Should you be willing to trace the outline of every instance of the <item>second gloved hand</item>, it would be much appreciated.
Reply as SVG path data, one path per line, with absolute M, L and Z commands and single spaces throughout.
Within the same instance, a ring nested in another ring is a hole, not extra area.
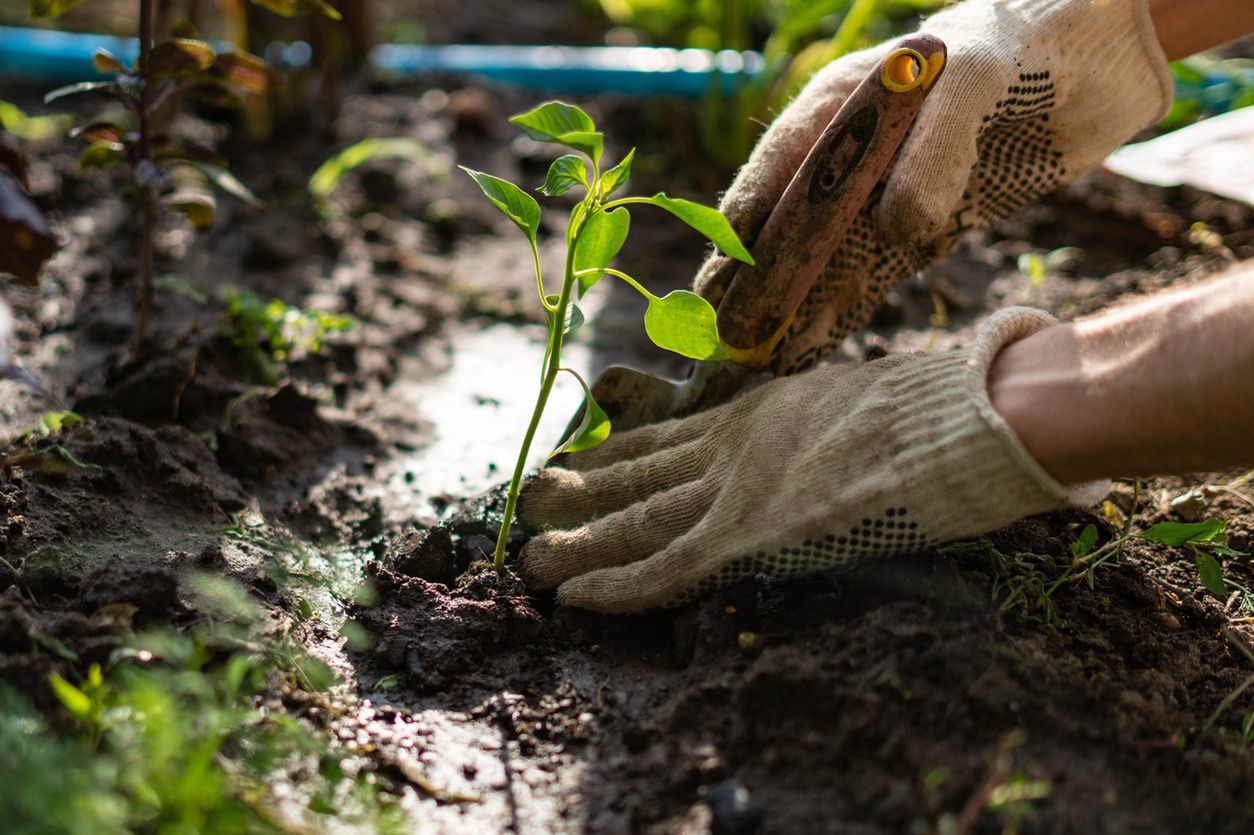
M 845 240 L 799 310 L 773 361 L 776 373 L 789 374 L 808 367 L 863 325 L 889 290 L 946 253 L 967 230 L 985 228 L 1092 167 L 1141 128 L 1161 118 L 1172 98 L 1172 80 L 1143 0 L 967 0 L 926 20 L 918 31 L 941 37 L 948 47 L 947 64 L 906 139 L 882 189 L 855 220 Z M 841 58 L 820 71 L 770 126 L 720 204 L 743 241 L 752 242 L 800 164 L 835 112 L 869 70 L 896 44 L 888 43 Z M 717 305 L 737 267 L 730 259 L 715 254 L 702 267 L 694 289 Z
M 529 542 L 520 556 L 523 577 L 538 588 L 556 588 L 563 604 L 604 612 L 627 612 L 672 605 L 755 572 L 784 576 L 920 549 L 931 544 L 984 533 L 1031 514 L 1101 497 L 1105 485 L 1068 490 L 1058 484 L 1031 458 L 990 404 L 985 390 L 988 367 L 1001 348 L 1054 322 L 1042 312 L 1016 308 L 992 317 L 970 350 L 889 357 L 857 366 L 830 366 L 770 383 L 727 405 L 693 416 L 614 435 L 600 447 L 567 456 L 568 468 L 546 467 L 524 487 L 519 515 L 529 527 L 547 529 Z

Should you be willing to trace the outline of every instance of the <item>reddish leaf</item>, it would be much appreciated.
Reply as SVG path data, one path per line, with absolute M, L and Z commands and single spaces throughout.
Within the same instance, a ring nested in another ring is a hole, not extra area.
M 106 49 L 100 49 L 93 56 L 93 65 L 97 71 L 103 74 L 125 74 L 130 71 L 118 58 Z
M 242 51 L 235 51 L 218 55 L 213 68 L 214 74 L 221 82 L 244 92 L 254 94 L 263 94 L 281 89 L 283 85 L 283 77 L 258 56 Z
M 73 128 L 69 133 L 70 138 L 81 138 L 93 142 L 105 142 L 113 144 L 120 144 L 124 138 L 123 130 L 120 126 L 108 122 L 100 121 Z

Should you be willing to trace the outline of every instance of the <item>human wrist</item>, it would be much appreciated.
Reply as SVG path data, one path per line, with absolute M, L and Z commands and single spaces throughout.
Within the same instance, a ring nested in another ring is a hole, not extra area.
M 1249 339 L 1249 325 L 1254 313 L 1254 273 L 1247 265 L 1224 277 L 1123 306 L 1091 319 L 1050 328 L 1007 346 L 989 367 L 988 386 L 990 401 L 1035 460 L 1064 485 L 1097 478 L 1182 474 L 1254 464 L 1254 435 L 1248 428 L 1254 421 L 1254 340 Z
M 990 367 L 987 382 L 989 400 L 994 410 L 999 414 L 1035 461 L 1060 483 L 1073 484 L 1100 477 L 1088 464 L 1094 443 L 1094 428 L 1088 421 L 1091 386 L 1081 362 L 1079 342 L 1074 325 L 1066 324 L 1048 328 L 1007 346 L 997 355 Z
M 1157 38 L 1168 60 L 1177 60 L 1254 32 L 1254 5 L 1247 0 L 1148 0 L 1148 9 Z

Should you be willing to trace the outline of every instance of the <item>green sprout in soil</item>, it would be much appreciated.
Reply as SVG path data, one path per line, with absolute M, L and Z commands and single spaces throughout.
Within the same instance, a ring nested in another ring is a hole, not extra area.
M 348 331 L 356 324 L 351 317 L 320 310 L 308 310 L 287 304 L 278 298 L 265 300 L 248 289 L 227 288 L 225 317 L 229 323 L 226 335 L 243 356 L 250 378 L 271 386 L 278 381 L 282 366 L 322 353 L 327 335 Z
M 0 443 L 0 465 L 7 467 L 18 467 L 31 469 L 48 475 L 67 476 L 72 470 L 101 469 L 99 465 L 82 461 L 71 453 L 61 442 L 63 435 L 83 425 L 84 420 L 82 416 L 72 411 L 51 411 L 43 414 L 36 425 Z
M 576 377 L 585 391 L 585 403 L 581 422 L 553 454 L 590 449 L 609 437 L 610 422 L 580 375 L 560 363 L 563 342 L 584 320 L 575 302 L 606 274 L 619 278 L 644 296 L 649 305 L 643 319 L 647 335 L 657 346 L 700 361 L 727 357 L 718 337 L 715 310 L 706 300 L 689 291 L 674 291 L 661 298 L 651 293 L 632 277 L 608 266 L 626 241 L 630 222 L 629 205 L 652 205 L 666 210 L 706 236 L 725 254 L 746 263 L 754 262 L 724 216 L 715 209 L 660 193 L 650 197 L 611 197 L 630 177 L 634 148 L 615 166 L 602 170 L 603 135 L 581 108 L 554 100 L 510 119 L 534 140 L 558 144 L 578 152 L 556 158 L 538 192 L 552 198 L 577 188 L 585 193 L 570 214 L 565 234 L 566 252 L 560 289 L 550 294 L 542 276 L 537 242 L 541 213 L 537 201 L 513 183 L 463 166 L 491 203 L 520 228 L 530 244 L 539 301 L 544 310 L 548 332 L 539 392 L 508 489 L 504 515 L 494 554 L 494 564 L 499 571 L 504 565 L 506 546 L 531 445 L 558 374 L 564 370 Z

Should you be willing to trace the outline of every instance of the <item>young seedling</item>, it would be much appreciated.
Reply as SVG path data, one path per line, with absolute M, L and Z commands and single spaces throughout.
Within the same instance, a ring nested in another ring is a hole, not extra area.
M 1220 597 L 1226 596 L 1229 587 L 1248 595 L 1248 589 L 1226 578 L 1216 556 L 1245 556 L 1246 553 L 1229 548 L 1225 521 L 1209 517 L 1205 521 L 1193 523 L 1159 522 L 1138 535 L 1143 539 L 1174 547 L 1187 547 L 1192 551 L 1200 582 L 1207 590 Z
M 537 242 L 541 213 L 537 201 L 513 183 L 463 166 L 491 203 L 519 227 L 530 244 L 538 297 L 545 314 L 548 332 L 538 397 L 522 442 L 508 490 L 501 529 L 494 550 L 494 564 L 499 571 L 504 565 L 506 546 L 531 445 L 558 374 L 564 370 L 574 376 L 585 390 L 585 405 L 581 422 L 554 454 L 590 449 L 609 437 L 611 424 L 581 376 L 561 363 L 564 339 L 584 322 L 576 302 L 606 274 L 618 278 L 643 295 L 649 304 L 643 320 L 647 336 L 660 347 L 700 361 L 727 357 L 718 337 L 715 310 L 706 300 L 689 291 L 675 291 L 659 298 L 626 273 L 608 267 L 627 239 L 630 222 L 629 205 L 651 205 L 666 210 L 707 237 L 725 254 L 748 264 L 754 262 L 724 216 L 715 209 L 660 193 L 650 197 L 611 197 L 628 181 L 634 156 L 634 148 L 617 165 L 602 170 L 603 136 L 583 109 L 554 100 L 510 119 L 534 140 L 558 144 L 578 152 L 555 159 L 539 192 L 552 198 L 580 188 L 584 195 L 571 212 L 565 234 L 566 251 L 560 288 L 550 293 L 542 275 Z

